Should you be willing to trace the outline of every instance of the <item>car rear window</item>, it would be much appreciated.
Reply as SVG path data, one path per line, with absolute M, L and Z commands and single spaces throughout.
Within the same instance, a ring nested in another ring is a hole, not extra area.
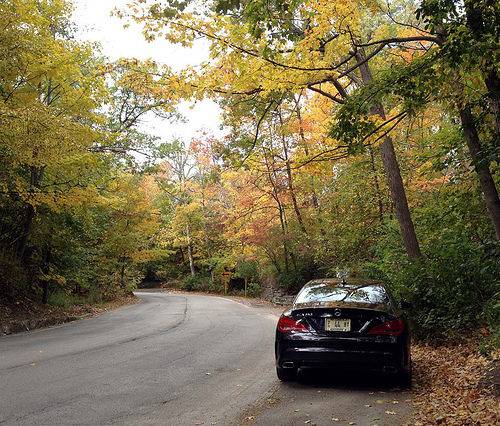
M 328 283 L 316 283 L 303 288 L 297 297 L 295 303 L 326 302 L 335 302 L 340 301 L 348 303 L 358 303 L 381 304 L 385 304 L 389 302 L 388 296 L 383 286 L 370 284 L 365 286 L 344 284 L 333 285 Z

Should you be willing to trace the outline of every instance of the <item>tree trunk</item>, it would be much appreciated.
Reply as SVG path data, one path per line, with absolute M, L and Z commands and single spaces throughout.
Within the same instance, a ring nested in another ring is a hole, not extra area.
M 22 225 L 21 226 L 21 234 L 18 241 L 16 250 L 19 259 L 24 263 L 24 260 L 26 248 L 31 232 L 34 216 L 35 218 L 35 211 L 34 207 L 30 204 L 26 204 L 25 206 Z
M 193 252 L 193 248 L 191 243 L 189 243 L 188 246 L 188 253 L 190 269 L 191 276 L 194 277 L 196 274 L 194 265 Z
M 284 242 L 288 252 L 293 265 L 294 270 L 297 270 L 297 258 L 294 251 L 289 249 L 288 242 L 288 224 L 285 207 L 283 207 L 282 211 L 284 227 L 284 234 L 285 238 L 286 238 Z
M 288 185 L 288 189 L 290 193 L 293 208 L 300 228 L 303 233 L 307 235 L 307 231 L 299 208 L 296 196 L 293 181 L 293 177 L 289 157 L 288 153 L 288 149 L 284 135 L 282 135 L 282 144 L 285 161 L 286 170 L 287 174 Z M 279 114 L 281 127 L 283 127 L 283 122 L 282 118 L 281 113 Z
M 42 304 L 46 304 L 48 303 L 49 289 L 49 282 L 45 280 L 44 280 L 42 284 L 42 292 L 43 290 L 42 297 L 42 301 L 41 299 Z
M 51 241 L 49 240 L 47 244 L 44 260 L 42 267 L 43 272 L 46 274 L 50 271 L 50 265 L 52 258 L 52 250 Z M 48 303 L 49 291 L 49 281 L 45 278 L 42 283 L 42 291 L 43 289 L 42 298 L 42 304 L 46 304 Z
M 267 177 L 272 189 L 271 196 L 275 200 L 278 210 L 283 239 L 283 251 L 285 271 L 287 274 L 289 271 L 289 252 L 287 242 L 287 229 L 285 221 L 284 212 L 284 208 L 281 202 L 274 178 L 276 173 L 269 163 L 269 159 L 264 149 L 264 156 L 267 172 Z
M 421 253 L 412 218 L 410 212 L 403 182 L 398 161 L 396 155 L 391 136 L 384 136 L 383 142 L 380 147 L 380 151 L 390 193 L 393 202 L 403 241 L 407 255 L 411 258 L 417 258 L 421 257 Z M 367 61 L 359 67 L 362 79 L 365 84 L 370 84 L 372 77 Z M 383 119 L 385 119 L 385 112 L 382 104 L 379 104 L 374 107 L 372 112 L 379 115 Z M 364 60 L 364 53 L 359 53 L 357 57 L 359 63 Z
M 495 117 L 495 125 L 496 137 L 499 138 L 500 136 L 500 79 L 497 72 L 493 68 L 487 75 L 485 79 L 485 83 L 487 87 L 488 91 L 488 96 L 491 108 L 493 113 Z
M 382 160 L 386 172 L 388 184 L 394 205 L 396 215 L 399 225 L 406 251 L 410 258 L 417 258 L 421 257 L 421 253 L 414 226 L 411 216 L 397 158 L 395 152 L 391 137 L 386 136 L 380 148 Z
M 269 249 L 265 247 L 263 247 L 264 250 L 266 254 L 271 262 L 275 267 L 278 274 L 281 275 L 282 271 L 282 270 L 276 255 Z
M 125 289 L 125 259 L 121 259 L 120 278 L 120 287 L 121 289 Z
M 374 150 L 370 145 L 369 150 L 371 167 L 373 175 L 373 183 L 376 191 L 377 205 L 378 207 L 379 221 L 383 223 L 383 214 L 384 210 L 381 190 L 380 189 L 380 185 L 376 167 L 375 163 Z
M 497 66 L 495 62 L 495 55 L 493 54 L 485 58 L 482 65 L 484 76 L 484 81 L 488 90 L 487 94 L 492 111 L 495 117 L 495 126 L 497 138 L 500 136 L 500 78 L 496 70 Z M 484 11 L 487 9 L 478 8 L 476 2 L 464 2 L 466 20 L 467 26 L 476 40 L 484 39 L 487 35 L 492 36 L 485 21 Z M 495 1 L 491 0 L 482 6 L 493 8 L 495 7 Z
M 470 154 L 476 171 L 479 177 L 480 186 L 485 198 L 486 206 L 492 223 L 495 230 L 497 240 L 500 240 L 500 202 L 497 190 L 490 171 L 488 163 L 482 159 L 481 145 L 470 107 L 467 106 L 460 111 L 461 121 Z
M 298 121 L 299 121 L 299 135 L 301 139 L 304 151 L 307 157 L 309 155 L 309 151 L 303 128 L 303 122 L 301 113 L 300 109 L 299 100 L 295 99 L 296 107 L 295 109 Z M 314 188 L 315 184 L 313 176 L 310 176 L 309 179 L 311 186 L 311 198 L 312 204 L 315 209 L 319 209 L 319 203 L 318 198 L 316 192 Z

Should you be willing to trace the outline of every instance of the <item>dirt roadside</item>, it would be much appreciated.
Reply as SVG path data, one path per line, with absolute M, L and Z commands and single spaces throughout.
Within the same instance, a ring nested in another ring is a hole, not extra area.
M 74 306 L 66 308 L 39 304 L 27 299 L 8 305 L 0 305 L 0 335 L 5 335 L 58 325 L 80 319 L 87 318 L 127 305 L 139 303 L 140 299 L 133 295 L 129 295 L 113 301 L 103 303 L 96 305 L 87 304 Z

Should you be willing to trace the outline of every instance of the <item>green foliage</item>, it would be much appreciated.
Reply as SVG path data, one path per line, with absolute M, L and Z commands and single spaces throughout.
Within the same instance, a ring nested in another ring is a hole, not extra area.
M 69 293 L 76 288 L 98 293 L 102 298 L 109 299 L 135 286 L 140 277 L 142 264 L 165 254 L 154 244 L 159 222 L 154 204 L 156 186 L 150 177 L 137 172 L 138 165 L 129 151 L 151 149 L 152 138 L 137 131 L 135 124 L 140 116 L 160 104 L 141 91 L 141 82 L 136 81 L 155 68 L 150 62 L 122 61 L 114 64 L 99 56 L 96 47 L 75 40 L 71 20 L 71 2 L 64 0 L 9 0 L 0 3 L 0 20 L 4 23 L 0 40 L 0 251 L 1 298 L 11 302 L 22 296 L 40 297 L 44 288 L 57 294 Z M 170 117 L 174 114 L 172 104 L 164 100 L 161 104 L 165 114 Z
M 59 291 L 49 294 L 48 304 L 50 305 L 59 307 L 63 308 L 67 308 L 78 305 L 82 305 L 86 303 L 86 299 L 84 297 L 67 293 Z
M 30 291 L 27 271 L 22 266 L 17 259 L 10 254 L 3 251 L 0 255 L 0 269 L 1 273 L 0 286 L 0 302 L 3 300 L 8 303 L 14 303 L 19 297 L 24 295 Z
M 299 291 L 305 283 L 314 278 L 318 275 L 317 266 L 312 260 L 306 256 L 296 259 L 295 262 L 294 267 L 289 269 L 288 271 L 284 270 L 278 274 L 278 281 L 280 286 L 291 293 L 295 293 Z
M 262 289 L 260 284 L 255 282 L 251 282 L 247 284 L 247 295 L 250 297 L 259 297 L 261 293 Z
M 397 298 L 411 302 L 413 306 L 409 312 L 412 319 L 415 335 L 420 338 L 435 339 L 457 336 L 465 329 L 481 329 L 487 323 L 493 331 L 499 326 L 496 297 L 500 288 L 500 265 L 498 261 L 500 254 L 500 245 L 495 242 L 474 242 L 466 232 L 459 232 L 456 228 L 452 231 L 444 229 L 439 238 L 433 238 L 425 243 L 425 259 L 411 262 L 400 253 L 395 252 L 386 246 L 382 253 L 382 259 L 378 266 L 389 282 Z
M 399 117 L 404 115 L 415 116 L 433 100 L 440 86 L 444 84 L 443 75 L 437 74 L 434 65 L 439 57 L 437 53 L 432 53 L 422 58 L 416 59 L 406 66 L 394 67 L 379 73 L 374 80 L 355 91 L 343 104 L 337 111 L 330 130 L 330 136 L 348 145 L 349 153 L 361 153 L 370 137 L 378 137 L 385 134 L 392 125 L 396 124 Z M 373 121 L 372 115 L 379 111 L 381 105 L 393 106 L 399 104 L 401 112 L 393 119 L 383 126 Z
M 489 355 L 500 347 L 500 291 L 493 295 L 491 300 L 485 304 L 484 311 L 485 318 L 488 325 L 489 333 L 484 336 L 481 342 L 481 350 L 484 356 Z
M 450 0 L 423 0 L 417 10 L 417 16 L 425 22 L 427 30 L 445 37 L 443 51 L 449 64 L 454 67 L 459 65 L 471 68 L 479 66 L 485 68 L 494 67 L 498 57 L 500 18 L 500 6 L 496 0 L 467 0 L 462 3 Z
M 211 292 L 223 292 L 223 287 L 221 283 L 211 279 L 212 278 L 208 275 L 197 274 L 199 275 L 191 276 L 192 275 L 187 276 L 182 280 L 181 289 L 188 291 Z
M 271 40 L 275 39 L 284 40 L 297 40 L 301 35 L 301 29 L 298 27 L 294 17 L 297 8 L 301 2 L 300 0 L 276 0 L 272 1 L 264 0 L 218 0 L 214 2 L 214 8 L 217 13 L 232 15 L 235 13 L 250 24 L 251 29 L 251 33 L 254 37 L 258 38 L 265 34 L 269 36 Z
M 473 328 L 488 328 L 492 337 L 483 343 L 485 351 L 498 342 L 500 253 L 477 183 L 459 124 L 461 107 L 468 105 L 481 142 L 480 162 L 490 167 L 492 177 L 498 184 L 498 89 L 498 3 L 491 0 L 423 0 L 415 16 L 415 2 L 397 2 L 386 11 L 372 3 L 283 0 L 219 0 L 199 5 L 191 0 L 131 1 L 130 8 L 150 40 L 161 35 L 187 46 L 204 33 L 210 38 L 210 55 L 199 74 L 195 66 L 178 73 L 152 62 L 126 58 L 111 64 L 91 46 L 73 38 L 69 0 L 9 0 L 0 2 L 0 17 L 4 23 L 0 37 L 0 297 L 12 302 L 24 295 L 40 297 L 43 289 L 49 289 L 49 304 L 66 307 L 83 302 L 109 300 L 134 288 L 143 277 L 164 281 L 185 277 L 180 286 L 187 291 L 223 291 L 222 273 L 232 271 L 234 288 L 246 281 L 249 296 L 260 295 L 261 283 L 270 276 L 291 293 L 313 278 L 333 275 L 339 270 L 388 281 L 397 297 L 413 302 L 412 316 L 417 337 L 442 338 Z M 175 140 L 159 144 L 157 138 L 140 132 L 134 124 L 150 110 L 167 119 L 178 118 L 175 107 L 181 98 L 198 99 L 208 95 L 218 97 L 228 133 L 221 141 L 205 135 L 193 141 Z M 410 261 L 405 254 L 394 211 L 407 197 L 423 253 L 422 259 Z M 406 194 L 392 194 L 385 181 L 378 142 L 390 132 L 399 161 L 392 174 L 402 173 Z M 414 29 L 423 22 L 432 35 Z M 149 158 L 139 162 L 137 152 Z
M 235 271 L 235 275 L 233 276 L 240 277 L 246 279 L 250 282 L 256 282 L 260 279 L 259 272 L 259 263 L 255 260 L 239 259 L 236 264 Z

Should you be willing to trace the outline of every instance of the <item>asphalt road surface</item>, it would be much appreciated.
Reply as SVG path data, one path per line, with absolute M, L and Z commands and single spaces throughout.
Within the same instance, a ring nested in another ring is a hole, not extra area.
M 0 338 L 0 425 L 111 424 L 206 425 L 258 424 L 263 425 L 328 424 L 385 425 L 402 424 L 409 413 L 409 393 L 381 384 L 380 378 L 343 378 L 316 373 L 303 374 L 296 384 L 280 384 L 275 377 L 273 343 L 278 311 L 266 306 L 251 306 L 221 297 L 150 292 L 138 292 L 141 303 L 64 325 Z

